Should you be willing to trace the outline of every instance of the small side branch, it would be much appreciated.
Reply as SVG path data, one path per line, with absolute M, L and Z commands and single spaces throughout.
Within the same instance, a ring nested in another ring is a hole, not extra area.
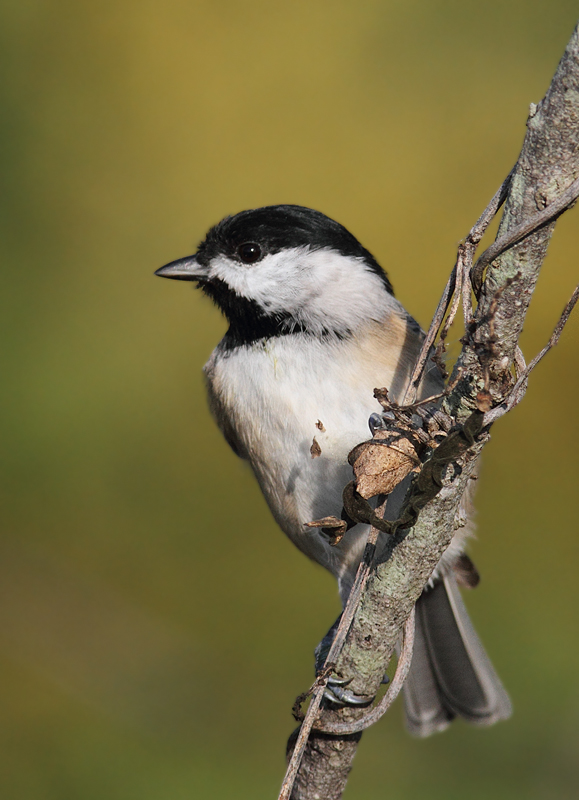
M 473 258 L 477 247 L 490 223 L 506 199 L 512 176 L 512 171 L 503 182 L 458 249 L 456 262 L 425 337 L 402 401 L 407 406 L 415 402 L 418 389 L 422 380 L 431 349 L 438 336 L 444 341 L 455 318 L 461 298 L 465 312 L 465 322 L 470 322 L 472 315 L 470 296 L 470 283 L 467 279 L 470 274 Z M 443 327 L 442 324 L 452 301 L 452 305 Z
M 483 252 L 472 269 L 470 277 L 475 295 L 479 297 L 482 284 L 482 276 L 485 268 L 511 247 L 553 220 L 570 207 L 579 198 L 579 177 L 559 196 L 547 207 L 508 231 L 497 239 L 493 244 Z

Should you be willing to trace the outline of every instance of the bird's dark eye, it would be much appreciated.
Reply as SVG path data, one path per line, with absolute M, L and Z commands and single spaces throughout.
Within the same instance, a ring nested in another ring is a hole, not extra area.
M 256 262 L 261 259 L 262 255 L 261 247 L 257 243 L 251 242 L 247 242 L 238 246 L 237 251 L 238 256 L 244 263 L 251 264 Z

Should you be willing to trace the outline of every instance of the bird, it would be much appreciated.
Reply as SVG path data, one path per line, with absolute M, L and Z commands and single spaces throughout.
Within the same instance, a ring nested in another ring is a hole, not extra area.
M 303 206 L 284 204 L 245 210 L 224 218 L 210 229 L 194 254 L 171 262 L 155 272 L 160 277 L 193 282 L 223 312 L 229 326 L 204 367 L 209 406 L 218 427 L 236 455 L 248 461 L 277 524 L 300 551 L 336 576 L 342 606 L 346 604 L 369 531 L 368 525 L 354 522 L 338 544 L 333 544 L 324 529 L 307 527 L 311 521 L 342 514 L 342 489 L 353 477 L 347 454 L 366 437 L 382 410 L 372 390 L 386 386 L 391 400 L 401 401 L 424 337 L 424 332 L 395 296 L 390 279 L 371 253 L 342 225 L 318 211 Z M 473 532 L 471 501 L 468 496 L 462 499 L 469 522 L 458 529 L 416 605 L 415 645 L 410 671 L 404 687 L 406 728 L 419 738 L 445 729 L 456 716 L 478 725 L 489 725 L 511 715 L 511 702 L 470 621 L 458 584 L 475 586 L 479 576 L 465 552 L 466 539 Z M 435 395 L 444 386 L 440 369 L 431 361 L 420 388 L 420 397 Z M 396 519 L 396 489 L 385 511 Z

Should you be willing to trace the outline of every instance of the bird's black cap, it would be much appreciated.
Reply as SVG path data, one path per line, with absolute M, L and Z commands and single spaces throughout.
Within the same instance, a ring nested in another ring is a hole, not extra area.
M 234 257 L 239 245 L 248 242 L 257 242 L 265 253 L 276 253 L 288 248 L 307 246 L 313 250 L 330 248 L 345 256 L 360 258 L 382 279 L 388 292 L 393 293 L 392 286 L 385 273 L 371 253 L 342 225 L 318 211 L 298 205 L 276 205 L 243 211 L 233 216 L 227 217 L 210 229 L 204 241 L 200 244 L 196 256 L 198 263 L 207 265 L 218 253 Z

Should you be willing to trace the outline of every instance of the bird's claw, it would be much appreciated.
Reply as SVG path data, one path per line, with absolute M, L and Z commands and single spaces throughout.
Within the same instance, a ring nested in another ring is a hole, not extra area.
M 351 679 L 342 679 L 332 676 L 328 679 L 324 693 L 324 698 L 334 705 L 342 707 L 346 706 L 363 707 L 370 705 L 375 698 L 362 695 L 357 695 L 345 687 L 351 682 Z
M 331 684 L 333 686 L 346 687 L 352 680 L 352 678 L 340 678 L 335 675 L 331 675 L 327 680 L 327 684 Z
M 395 415 L 391 412 L 383 412 L 382 414 L 374 412 L 369 418 L 368 423 L 372 435 L 373 437 L 376 431 L 382 431 L 388 429 L 388 424 L 395 420 Z
M 361 707 L 368 706 L 374 701 L 374 697 L 358 695 L 346 688 L 353 678 L 342 678 L 334 673 L 327 678 L 324 693 L 325 699 L 336 707 Z M 340 621 L 339 617 L 315 650 L 316 666 L 316 674 L 319 678 L 324 670 L 324 665 L 326 661 Z M 386 674 L 382 682 L 386 683 L 390 682 Z

